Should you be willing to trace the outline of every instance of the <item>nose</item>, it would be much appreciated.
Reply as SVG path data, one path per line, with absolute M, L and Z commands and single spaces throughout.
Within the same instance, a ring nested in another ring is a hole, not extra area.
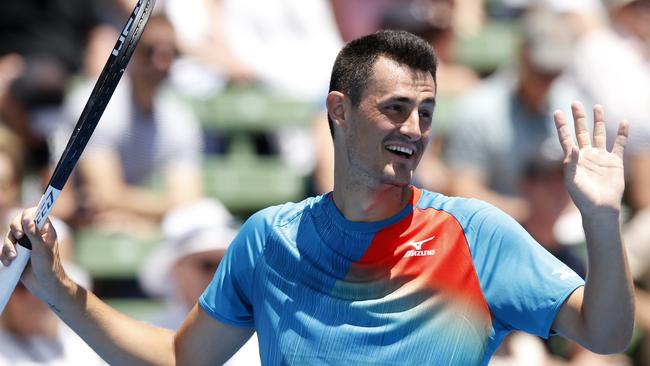
M 405 136 L 409 138 L 410 141 L 416 141 L 420 140 L 422 136 L 422 132 L 420 124 L 420 118 L 418 109 L 414 108 L 411 112 L 407 119 L 401 124 L 400 129 L 400 133 Z

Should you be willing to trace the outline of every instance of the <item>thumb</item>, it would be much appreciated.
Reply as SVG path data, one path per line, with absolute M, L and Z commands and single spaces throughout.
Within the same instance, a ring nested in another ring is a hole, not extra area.
M 47 248 L 52 248 L 56 242 L 57 238 L 57 234 L 52 223 L 48 217 L 43 225 L 43 226 L 39 232 L 39 238 Z

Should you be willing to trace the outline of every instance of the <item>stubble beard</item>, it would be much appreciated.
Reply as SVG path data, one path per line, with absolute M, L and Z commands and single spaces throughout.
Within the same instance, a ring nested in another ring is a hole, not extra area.
M 351 151 L 348 151 L 349 171 L 349 180 L 351 184 L 357 188 L 366 187 L 372 189 L 387 185 L 398 187 L 405 187 L 409 185 L 413 175 L 413 171 L 408 169 L 406 166 L 398 167 L 395 162 L 389 162 L 384 165 L 376 164 L 364 164 L 363 162 L 370 159 L 365 160 L 355 154 Z

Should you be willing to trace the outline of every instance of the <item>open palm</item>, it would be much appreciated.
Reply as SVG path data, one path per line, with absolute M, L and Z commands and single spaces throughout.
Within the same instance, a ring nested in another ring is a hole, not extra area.
M 585 112 L 581 103 L 575 101 L 572 105 L 572 113 L 574 121 L 577 146 L 574 142 L 571 132 L 564 115 L 561 111 L 555 111 L 554 117 L 559 139 L 564 152 L 565 183 L 570 196 L 583 215 L 602 209 L 620 210 L 620 206 L 624 188 L 623 157 L 624 148 L 627 140 L 629 126 L 625 120 L 620 123 L 615 141 L 611 151 L 606 151 L 606 131 L 603 108 L 599 105 L 593 106 L 594 122 L 593 145 L 587 125 Z

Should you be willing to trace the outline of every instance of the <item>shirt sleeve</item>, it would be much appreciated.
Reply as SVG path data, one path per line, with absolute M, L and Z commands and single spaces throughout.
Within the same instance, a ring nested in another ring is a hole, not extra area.
M 244 327 L 254 327 L 253 305 L 254 299 L 253 292 L 255 280 L 255 269 L 266 240 L 268 223 L 264 211 L 260 211 L 249 218 L 244 224 L 238 234 L 230 245 L 212 280 L 199 299 L 199 304 L 204 311 L 217 320 L 233 326 Z
M 466 229 L 466 234 L 481 287 L 494 319 L 507 329 L 523 331 L 546 338 L 552 335 L 551 326 L 559 310 L 571 293 L 577 288 L 584 285 L 584 280 L 566 265 L 557 259 L 539 244 L 513 219 L 495 207 L 487 206 L 474 213 Z

